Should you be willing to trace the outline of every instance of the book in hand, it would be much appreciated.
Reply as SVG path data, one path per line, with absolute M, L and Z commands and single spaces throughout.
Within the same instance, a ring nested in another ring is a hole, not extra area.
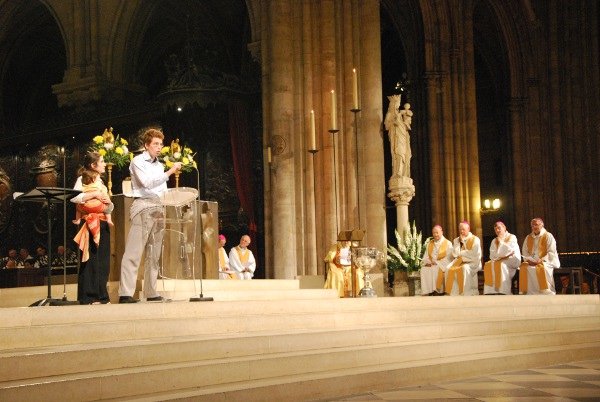
M 498 248 L 497 251 L 497 258 L 499 259 L 507 257 L 513 252 L 512 248 L 506 243 L 502 242 Z

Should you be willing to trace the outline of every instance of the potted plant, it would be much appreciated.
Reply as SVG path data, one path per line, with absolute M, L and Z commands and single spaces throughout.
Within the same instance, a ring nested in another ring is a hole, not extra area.
M 422 241 L 422 233 L 417 231 L 415 222 L 413 221 L 412 226 L 404 230 L 402 236 L 396 229 L 395 234 L 397 245 L 388 244 L 387 249 L 388 253 L 387 260 L 387 269 L 394 273 L 394 282 L 400 279 L 399 277 L 403 276 L 408 284 L 408 295 L 420 294 L 420 276 L 419 274 L 420 266 L 424 253 L 431 238 L 427 238 L 425 242 Z M 397 275 L 401 273 L 404 275 Z

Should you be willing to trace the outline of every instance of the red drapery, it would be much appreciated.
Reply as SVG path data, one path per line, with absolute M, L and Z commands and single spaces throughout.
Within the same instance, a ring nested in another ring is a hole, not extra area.
M 248 218 L 248 234 L 252 241 L 249 247 L 256 258 L 258 257 L 257 244 L 257 229 L 254 205 L 253 178 L 251 160 L 250 134 L 248 118 L 248 109 L 246 104 L 240 100 L 234 100 L 229 103 L 229 129 L 237 194 L 240 201 L 241 206 L 246 213 Z

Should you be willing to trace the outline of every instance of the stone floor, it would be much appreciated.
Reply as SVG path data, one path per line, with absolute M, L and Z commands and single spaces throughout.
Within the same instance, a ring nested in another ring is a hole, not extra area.
M 408 387 L 385 391 L 375 392 L 332 399 L 327 401 L 441 401 L 480 401 L 493 402 L 516 401 L 600 401 L 600 360 L 591 360 L 534 369 L 500 373 L 486 376 L 420 386 Z

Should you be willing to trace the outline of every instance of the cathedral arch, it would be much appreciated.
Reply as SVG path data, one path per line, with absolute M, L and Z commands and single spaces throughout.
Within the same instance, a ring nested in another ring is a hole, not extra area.
M 58 112 L 58 105 L 51 86 L 61 81 L 67 65 L 67 55 L 64 38 L 61 28 L 51 10 L 43 1 L 33 2 L 5 2 L 0 5 L 0 23 L 4 28 L 1 33 L 0 40 L 4 45 L 0 46 L 0 78 L 2 90 L 0 106 L 0 114 L 5 125 L 11 132 L 27 123 L 32 123 L 44 118 L 50 118 Z

